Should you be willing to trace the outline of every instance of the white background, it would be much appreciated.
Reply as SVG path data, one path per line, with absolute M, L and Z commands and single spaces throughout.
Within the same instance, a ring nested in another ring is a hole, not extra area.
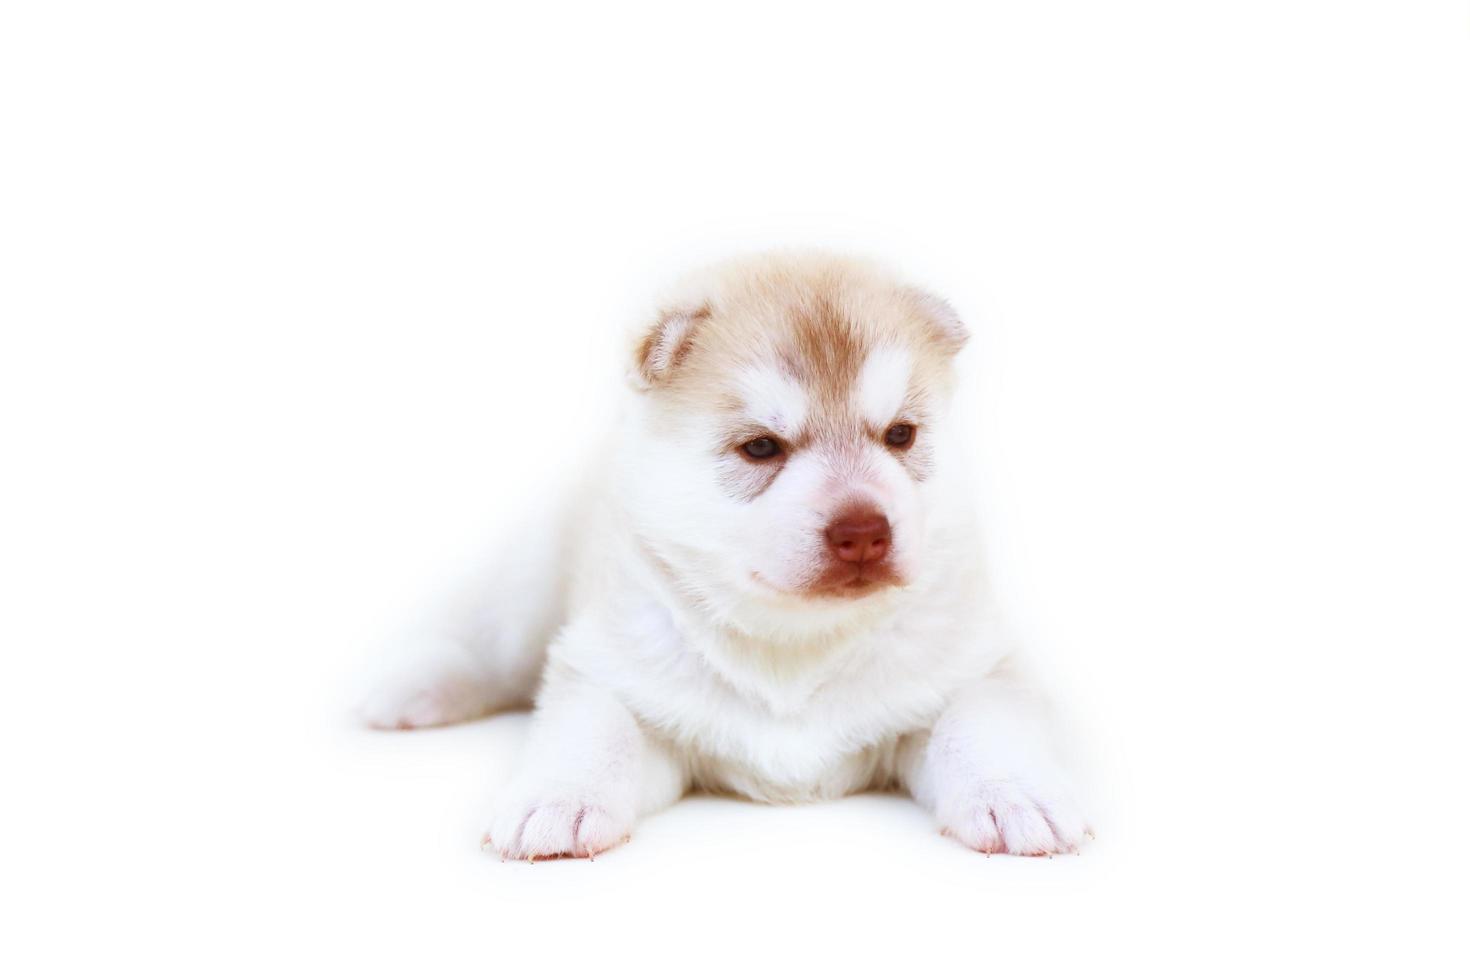
M 1465 975 L 1467 554 L 1467 332 L 1470 328 L 1470 16 L 1459 2 L 1069 2 L 1000 4 L 7 3 L 0 15 L 0 422 L 4 973 L 26 977 L 140 964 L 156 975 L 440 976 L 740 974 L 1157 975 L 1338 970 Z M 491 802 L 525 732 L 518 715 L 442 732 L 376 736 L 350 728 L 347 710 L 377 639 L 600 430 L 624 332 L 667 279 L 699 261 L 755 247 L 811 243 L 878 254 L 951 298 L 977 332 L 965 363 L 992 557 L 1008 603 L 1074 720 L 1093 783 L 1098 842 L 1076 859 L 984 859 L 938 836 L 917 807 L 889 796 L 786 809 L 696 798 L 642 824 L 631 844 L 594 862 L 506 865 L 477 851 Z

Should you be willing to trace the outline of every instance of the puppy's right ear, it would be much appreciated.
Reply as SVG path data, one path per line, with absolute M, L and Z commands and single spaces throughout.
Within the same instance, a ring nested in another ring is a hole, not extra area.
M 707 305 L 702 307 L 667 310 L 662 313 L 656 325 L 645 334 L 637 349 L 633 377 L 636 387 L 648 389 L 666 382 L 691 348 L 697 326 L 711 315 Z

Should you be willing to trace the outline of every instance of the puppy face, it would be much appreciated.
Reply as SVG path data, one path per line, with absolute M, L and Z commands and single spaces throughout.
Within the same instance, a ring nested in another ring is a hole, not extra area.
M 641 536 L 678 579 L 708 606 L 761 604 L 785 608 L 851 606 L 912 582 L 923 568 L 926 511 L 942 445 L 952 357 L 964 341 L 964 330 L 947 306 L 863 263 L 820 257 L 762 257 L 717 269 L 690 284 L 641 339 L 635 357 L 635 381 L 640 391 L 634 429 L 641 445 L 629 472 Z

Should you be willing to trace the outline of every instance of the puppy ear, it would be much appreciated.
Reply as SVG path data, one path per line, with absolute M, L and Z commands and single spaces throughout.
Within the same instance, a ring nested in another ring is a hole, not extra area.
M 640 388 L 651 388 L 666 381 L 691 348 L 697 325 L 710 316 L 710 310 L 704 306 L 693 309 L 683 308 L 664 311 L 655 326 L 645 334 L 636 351 L 634 382 Z
M 911 289 L 909 293 L 910 298 L 915 304 L 920 314 L 933 330 L 936 339 L 946 353 L 952 355 L 958 353 L 969 339 L 969 332 L 952 306 L 945 300 L 935 295 L 919 289 Z

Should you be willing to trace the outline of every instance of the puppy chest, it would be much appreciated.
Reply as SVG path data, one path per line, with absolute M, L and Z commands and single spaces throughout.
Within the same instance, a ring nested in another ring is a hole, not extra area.
M 695 749 L 687 755 L 691 783 L 702 789 L 731 793 L 762 802 L 783 803 L 835 798 L 890 784 L 893 780 L 897 738 L 891 737 L 856 751 L 838 751 L 824 757 L 775 753 L 755 753 L 744 755 L 717 755 Z
M 895 710 L 895 704 L 848 699 L 833 703 L 816 697 L 801 710 L 778 713 L 761 704 L 728 691 L 708 690 L 699 698 L 682 702 L 685 710 L 670 718 L 667 701 L 655 727 L 680 750 L 696 783 L 704 788 L 734 792 L 760 800 L 787 801 L 838 796 L 890 782 L 896 743 L 903 734 L 929 724 L 935 711 L 910 703 L 907 710 Z

